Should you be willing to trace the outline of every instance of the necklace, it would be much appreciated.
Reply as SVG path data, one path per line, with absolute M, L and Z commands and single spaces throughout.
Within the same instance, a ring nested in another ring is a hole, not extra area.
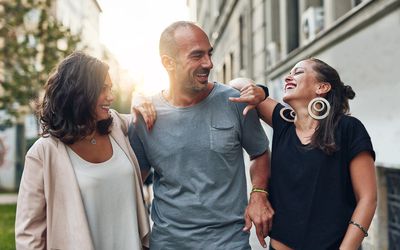
M 97 142 L 95 138 L 94 137 L 90 139 L 90 143 L 93 145 L 95 145 Z

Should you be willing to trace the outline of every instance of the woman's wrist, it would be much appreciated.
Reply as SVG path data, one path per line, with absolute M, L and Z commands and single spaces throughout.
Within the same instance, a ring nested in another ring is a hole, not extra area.
M 265 95 L 264 100 L 269 96 L 269 91 L 267 86 L 260 84 L 256 84 L 256 86 L 261 88 L 264 92 Z
M 350 219 L 349 224 L 356 226 L 359 230 L 361 230 L 364 235 L 364 237 L 367 237 L 368 236 L 368 232 L 366 228 L 365 228 L 361 225 L 359 223 L 355 222 L 352 220 L 351 221 Z

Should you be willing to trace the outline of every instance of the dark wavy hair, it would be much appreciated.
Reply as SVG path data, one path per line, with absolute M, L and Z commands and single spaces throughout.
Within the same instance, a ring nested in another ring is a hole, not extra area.
M 74 52 L 59 63 L 47 81 L 45 87 L 45 92 L 42 101 L 38 104 L 38 108 L 37 112 L 42 130 L 42 136 L 46 137 L 50 135 L 55 137 L 67 144 L 71 144 L 86 137 L 91 134 L 96 130 L 101 134 L 108 134 L 110 126 L 112 122 L 112 118 L 96 122 L 96 117 L 95 110 L 98 98 L 102 91 L 109 67 L 103 62 L 82 52 Z
M 313 62 L 312 67 L 316 73 L 317 80 L 321 82 L 326 82 L 331 85 L 331 89 L 324 98 L 330 103 L 331 109 L 328 115 L 325 119 L 320 120 L 320 123 L 311 139 L 311 146 L 319 148 L 329 155 L 333 154 L 334 152 L 338 150 L 335 140 L 335 130 L 342 116 L 349 114 L 350 109 L 348 100 L 355 98 L 355 93 L 350 85 L 346 85 L 342 82 L 338 73 L 335 69 L 326 63 L 316 58 L 308 58 L 309 61 Z

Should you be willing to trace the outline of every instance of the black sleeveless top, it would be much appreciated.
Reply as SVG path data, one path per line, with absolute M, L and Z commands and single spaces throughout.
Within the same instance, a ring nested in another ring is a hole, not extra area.
M 352 159 L 363 151 L 369 151 L 375 160 L 375 155 L 370 138 L 363 124 L 356 118 L 345 115 L 341 117 L 335 132 L 335 142 L 339 150 L 331 155 L 325 154 L 322 150 L 308 147 L 302 144 L 296 133 L 294 124 L 286 121 L 281 118 L 279 114 L 284 105 L 278 104 L 273 113 L 273 133 L 271 167 L 271 176 L 269 185 L 270 201 L 275 211 L 270 237 L 279 241 L 294 249 L 338 249 L 347 229 L 349 221 L 356 206 L 356 202 L 351 182 L 349 166 Z

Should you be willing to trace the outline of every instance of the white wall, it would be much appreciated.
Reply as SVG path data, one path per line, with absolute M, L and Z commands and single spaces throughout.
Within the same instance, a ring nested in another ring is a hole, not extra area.
M 356 93 L 356 97 L 350 103 L 351 113 L 362 121 L 366 127 L 372 139 L 373 145 L 376 152 L 376 164 L 386 167 L 400 167 L 400 111 L 398 108 L 398 103 L 400 92 L 400 9 L 386 16 L 321 54 L 319 57 L 336 68 L 341 76 L 344 83 L 350 85 Z
M 363 29 L 321 52 L 320 54 L 311 55 L 324 61 L 336 69 L 339 73 L 343 82 L 347 85 L 351 85 L 357 96 L 350 102 L 350 108 L 351 114 L 361 120 L 365 126 L 371 137 L 376 154 L 376 165 L 384 167 L 400 168 L 400 112 L 397 108 L 397 102 L 400 92 L 400 10 L 396 10 L 385 16 Z M 279 92 L 281 89 L 276 90 L 276 86 L 283 80 L 284 74 L 272 80 L 274 84 L 273 92 Z M 279 99 L 279 93 L 276 97 Z

